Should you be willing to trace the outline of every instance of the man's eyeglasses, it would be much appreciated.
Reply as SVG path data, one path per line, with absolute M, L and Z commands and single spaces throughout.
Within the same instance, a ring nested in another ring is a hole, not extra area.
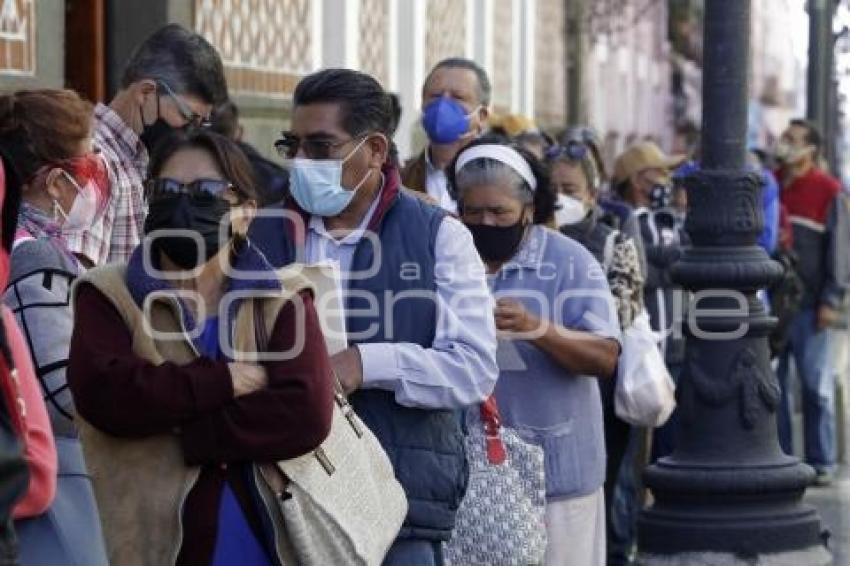
M 198 128 L 208 128 L 211 124 L 208 117 L 202 116 L 192 110 L 184 100 L 180 97 L 162 80 L 156 80 L 157 84 L 162 86 L 165 90 L 167 95 L 174 101 L 180 115 L 186 120 L 187 126 Z
M 152 200 L 174 198 L 180 195 L 188 195 L 191 201 L 198 203 L 205 204 L 224 199 L 225 192 L 234 186 L 230 181 L 218 179 L 199 179 L 185 184 L 172 178 L 158 178 L 145 181 L 145 194 L 147 199 Z
M 585 159 L 589 153 L 589 149 L 587 145 L 577 140 L 571 140 L 564 144 L 560 144 L 552 146 L 546 149 L 545 155 L 548 160 L 556 159 L 565 156 L 572 160 L 577 161 Z
M 325 139 L 302 139 L 294 135 L 283 131 L 281 139 L 277 140 L 274 144 L 275 149 L 280 156 L 285 159 L 292 159 L 296 157 L 300 149 L 302 149 L 306 157 L 312 159 L 331 159 L 333 150 L 351 142 L 362 138 L 363 136 L 352 138 L 342 141 L 336 141 Z

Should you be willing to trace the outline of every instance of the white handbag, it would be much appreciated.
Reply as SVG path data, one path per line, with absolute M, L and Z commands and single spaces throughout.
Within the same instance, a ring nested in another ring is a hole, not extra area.
M 304 566 L 348 565 L 363 566 L 379 566 L 398 535 L 408 511 L 407 500 L 401 484 L 397 481 L 392 464 L 376 437 L 356 414 L 344 395 L 339 379 L 334 374 L 335 400 L 330 434 L 320 446 L 312 452 L 293 459 L 277 462 L 276 468 L 284 477 L 285 486 L 280 490 L 280 478 L 269 478 L 265 470 L 262 475 L 272 491 L 278 494 L 277 501 L 283 517 L 287 537 L 298 564 Z M 295 266 L 279 272 L 283 281 L 289 271 L 310 280 L 317 298 L 314 303 L 330 352 L 334 354 L 341 346 L 331 341 L 341 339 L 342 321 L 333 319 L 333 312 L 322 309 L 327 302 L 318 298 L 322 293 L 336 293 L 332 270 L 324 266 Z M 267 344 L 268 327 L 262 319 L 262 308 L 255 311 L 255 329 L 257 344 Z
M 619 418 L 635 426 L 658 427 L 665 423 L 675 408 L 675 386 L 657 344 L 657 337 L 650 327 L 648 315 L 645 310 L 636 317 L 631 326 L 624 330 L 622 338 L 622 349 L 619 360 L 617 380 L 615 391 L 615 412 Z
M 307 566 L 336 564 L 379 566 L 399 532 L 407 513 L 407 501 L 402 487 L 396 479 L 389 459 L 376 438 L 355 413 L 341 392 L 337 392 L 331 434 L 314 453 L 276 463 L 288 481 L 284 496 L 278 499 L 289 540 L 299 564 Z

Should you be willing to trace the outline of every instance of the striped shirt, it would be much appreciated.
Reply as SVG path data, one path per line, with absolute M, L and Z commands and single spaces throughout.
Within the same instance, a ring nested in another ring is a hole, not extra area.
M 107 163 L 110 184 L 108 202 L 96 218 L 89 230 L 67 235 L 67 242 L 70 250 L 86 257 L 97 266 L 110 262 L 127 262 L 132 252 L 140 242 L 146 210 L 143 195 L 143 181 L 145 177 L 149 159 L 147 150 L 139 137 L 114 110 L 103 104 L 97 104 L 94 111 L 94 144 Z

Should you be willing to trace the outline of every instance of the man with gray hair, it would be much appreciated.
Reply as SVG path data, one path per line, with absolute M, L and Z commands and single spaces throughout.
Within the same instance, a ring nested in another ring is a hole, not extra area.
M 90 229 L 67 235 L 69 248 L 93 265 L 127 261 L 132 251 L 141 240 L 144 218 L 143 184 L 150 154 L 161 139 L 174 130 L 198 127 L 206 123 L 213 107 L 227 100 L 227 89 L 222 62 L 215 48 L 202 37 L 176 24 L 169 24 L 157 30 L 138 46 L 125 67 L 119 91 L 108 105 L 97 104 L 94 115 L 94 143 L 107 163 L 110 183 L 108 204 L 98 215 Z
M 488 119 L 491 96 L 491 84 L 484 69 L 473 61 L 462 58 L 448 58 L 438 63 L 425 78 L 422 94 L 422 125 L 431 143 L 415 158 L 409 161 L 402 172 L 402 181 L 405 187 L 427 194 L 443 208 L 453 213 L 458 212 L 454 197 L 448 192 L 445 170 L 458 152 L 485 130 Z

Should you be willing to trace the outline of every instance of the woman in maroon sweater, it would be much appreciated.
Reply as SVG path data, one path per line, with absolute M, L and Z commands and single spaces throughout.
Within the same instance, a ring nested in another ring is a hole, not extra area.
M 198 300 L 181 301 L 184 327 L 193 330 L 192 344 L 200 356 L 185 365 L 167 362 L 157 366 L 134 353 L 132 333 L 112 301 L 93 285 L 83 283 L 76 294 L 75 321 L 68 376 L 78 412 L 94 427 L 114 437 L 147 437 L 173 432 L 178 438 L 187 466 L 201 466 L 201 472 L 181 508 L 182 533 L 177 564 L 279 564 L 269 517 L 254 482 L 254 463 L 279 461 L 305 454 L 319 445 L 329 433 L 333 399 L 328 355 L 309 291 L 300 293 L 300 305 L 285 303 L 274 324 L 267 351 L 288 352 L 303 338 L 303 349 L 292 359 L 254 365 L 230 361 L 218 337 L 232 334 L 236 309 L 220 307 L 228 291 L 272 291 L 281 289 L 263 255 L 244 237 L 255 210 L 256 194 L 251 182 L 250 167 L 238 148 L 221 136 L 204 132 L 177 136 L 160 146 L 151 163 L 147 192 L 150 211 L 144 227 L 155 272 L 145 268 L 144 243 L 136 250 L 126 268 L 126 288 L 140 309 L 153 292 L 194 291 Z M 220 262 L 223 257 L 238 271 L 255 273 L 256 280 L 226 277 Z M 152 235 L 160 229 L 180 229 L 195 233 L 194 238 Z M 219 242 L 219 226 L 230 212 L 230 241 Z M 156 277 L 164 273 L 177 274 L 195 268 L 199 275 L 175 280 Z

